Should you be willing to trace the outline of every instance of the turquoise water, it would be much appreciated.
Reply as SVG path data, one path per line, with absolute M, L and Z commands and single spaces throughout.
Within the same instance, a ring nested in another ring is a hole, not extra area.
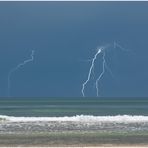
M 49 117 L 69 116 L 82 115 L 92 115 L 98 116 L 119 115 L 143 115 L 147 116 L 148 114 L 148 98 L 96 98 L 8 98 L 1 98 L 0 101 L 0 115 L 17 116 L 22 116 Z

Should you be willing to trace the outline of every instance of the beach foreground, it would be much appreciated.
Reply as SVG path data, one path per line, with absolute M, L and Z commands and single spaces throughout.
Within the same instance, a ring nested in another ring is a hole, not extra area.
M 90 146 L 99 147 L 103 146 L 105 147 L 110 146 L 108 147 L 121 146 L 135 146 L 133 147 L 142 146 L 148 146 L 148 126 L 147 117 L 135 116 L 123 116 L 105 117 L 83 116 L 55 118 L 50 117 L 46 118 L 20 117 L 11 117 L 1 116 L 0 129 L 0 146 L 16 147 L 20 146 L 23 147 L 41 147 L 39 146 L 50 147 L 92 147 Z
M 45 133 L 47 132 L 41 133 L 21 133 L 9 134 L 11 133 L 0 134 L 0 146 L 25 146 L 23 147 L 33 146 L 37 147 L 42 146 L 58 147 L 60 146 L 65 147 L 69 146 L 80 147 L 99 146 L 99 147 L 103 146 L 107 147 L 108 145 L 109 147 L 116 146 L 137 146 L 147 146 L 148 148 L 148 134 L 143 134 L 139 135 L 135 133 L 131 134 L 115 133 L 106 133 L 96 132 L 88 131 L 90 132 L 74 131 L 67 131 L 65 132 L 53 132 Z

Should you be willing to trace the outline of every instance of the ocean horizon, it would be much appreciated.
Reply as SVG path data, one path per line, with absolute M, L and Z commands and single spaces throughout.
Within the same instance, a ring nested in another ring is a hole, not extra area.
M 80 115 L 95 116 L 114 116 L 121 115 L 142 116 L 148 116 L 148 102 L 147 98 L 78 98 L 69 97 L 65 98 L 12 98 L 0 98 L 0 115 L 19 117 L 54 117 L 75 116 Z

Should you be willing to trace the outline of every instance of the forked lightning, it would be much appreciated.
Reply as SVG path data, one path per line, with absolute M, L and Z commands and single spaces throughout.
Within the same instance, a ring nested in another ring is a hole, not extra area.
M 11 82 L 11 78 L 12 74 L 22 67 L 26 64 L 33 61 L 34 59 L 34 55 L 35 51 L 33 50 L 32 49 L 31 55 L 32 56 L 28 59 L 17 65 L 17 66 L 10 70 L 10 72 L 8 74 L 8 96 L 10 96 L 10 92 Z
M 91 62 L 91 66 L 90 66 L 87 78 L 82 85 L 82 89 L 81 92 L 83 97 L 85 97 L 85 90 L 86 86 L 90 80 L 91 78 L 91 74 L 92 76 L 95 68 L 95 62 L 97 59 L 99 54 L 100 55 L 101 53 L 102 59 L 102 68 L 101 68 L 102 70 L 95 82 L 96 94 L 97 98 L 99 95 L 99 85 L 98 87 L 100 80 L 101 82 L 101 79 L 105 73 L 105 69 L 106 70 L 112 75 L 113 78 L 113 74 L 111 70 L 107 65 L 105 57 L 106 55 L 106 48 L 110 46 L 106 46 L 98 48 L 97 47 L 97 51 L 93 58 L 90 60 L 89 61 Z M 120 45 L 116 42 L 114 40 L 113 46 L 115 49 L 118 48 L 123 51 L 130 51 L 128 50 L 127 50 Z M 110 47 L 112 47 L 111 45 Z

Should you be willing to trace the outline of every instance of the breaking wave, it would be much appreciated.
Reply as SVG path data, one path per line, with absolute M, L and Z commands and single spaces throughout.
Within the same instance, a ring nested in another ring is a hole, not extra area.
M 148 116 L 130 115 L 124 115 L 108 116 L 100 116 L 84 115 L 79 115 L 68 117 L 69 116 L 61 117 L 18 117 L 10 116 L 0 115 L 0 121 L 18 122 L 35 122 L 50 121 L 48 122 L 53 121 L 61 122 L 64 121 L 81 122 L 106 122 L 123 123 L 135 123 L 148 122 Z

